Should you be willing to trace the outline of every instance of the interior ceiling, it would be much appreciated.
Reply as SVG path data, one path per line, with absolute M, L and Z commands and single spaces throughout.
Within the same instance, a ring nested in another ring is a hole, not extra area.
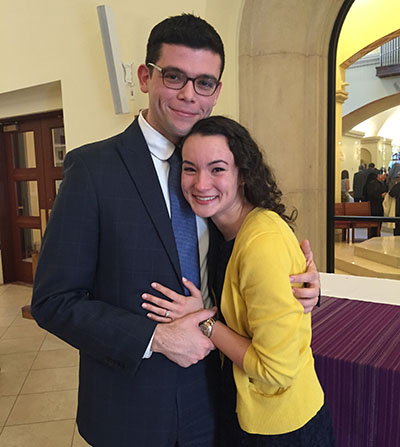
M 364 132 L 366 137 L 371 136 L 380 136 L 386 138 L 392 139 L 394 145 L 399 151 L 400 147 L 400 106 L 397 106 L 373 116 L 354 127 L 353 129 L 359 131 Z

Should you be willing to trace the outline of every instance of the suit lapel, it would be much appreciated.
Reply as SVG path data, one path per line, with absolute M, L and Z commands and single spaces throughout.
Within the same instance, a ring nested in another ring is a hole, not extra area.
M 156 171 L 149 150 L 136 119 L 127 130 L 122 135 L 122 144 L 117 148 L 124 163 L 142 199 L 144 205 L 152 221 L 170 259 L 180 283 L 181 283 L 181 276 L 178 255 L 174 236 L 170 219 Z

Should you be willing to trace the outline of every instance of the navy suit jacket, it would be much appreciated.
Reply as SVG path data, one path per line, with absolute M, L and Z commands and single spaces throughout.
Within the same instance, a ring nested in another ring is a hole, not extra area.
M 169 426 L 176 425 L 176 392 L 181 383 L 189 384 L 193 379 L 193 387 L 188 398 L 196 400 L 208 393 L 206 382 L 203 390 L 198 381 L 204 378 L 204 361 L 185 369 L 181 368 L 161 354 L 154 353 L 150 359 L 141 359 L 155 328 L 155 323 L 147 318 L 141 306 L 143 292 L 154 292 L 149 285 L 155 280 L 177 291 L 182 290 L 179 261 L 170 219 L 149 150 L 136 120 L 121 134 L 107 140 L 87 145 L 67 153 L 64 165 L 64 178 L 53 208 L 42 244 L 32 300 L 32 314 L 38 324 L 80 350 L 80 374 L 78 414 L 77 419 L 80 432 L 94 446 L 162 446 Z

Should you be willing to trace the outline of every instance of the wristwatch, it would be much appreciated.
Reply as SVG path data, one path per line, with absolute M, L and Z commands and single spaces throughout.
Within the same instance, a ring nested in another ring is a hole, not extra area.
M 213 325 L 217 322 L 216 318 L 212 317 L 204 321 L 199 324 L 199 327 L 203 334 L 209 338 L 211 337 Z

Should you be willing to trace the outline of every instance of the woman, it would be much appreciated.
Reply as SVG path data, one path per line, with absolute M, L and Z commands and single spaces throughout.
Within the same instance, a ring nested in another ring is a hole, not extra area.
M 311 318 L 293 296 L 289 276 L 306 270 L 306 262 L 298 243 L 288 224 L 293 221 L 294 215 L 288 216 L 280 199 L 281 194 L 268 167 L 263 162 L 261 153 L 245 128 L 232 120 L 222 117 L 212 117 L 197 122 L 184 141 L 182 152 L 183 161 L 182 187 L 185 197 L 197 215 L 211 219 L 222 234 L 227 244 L 234 242 L 233 249 L 226 271 L 221 300 L 222 321 L 210 319 L 201 325 L 202 332 L 233 362 L 233 371 L 236 387 L 227 399 L 223 398 L 223 416 L 221 446 L 334 446 L 329 416 L 324 401 L 324 395 L 315 372 L 311 348 Z M 201 293 L 188 281 L 183 282 L 193 295 L 188 299 L 158 284 L 154 287 L 168 297 L 170 302 L 144 293 L 144 307 L 150 311 L 149 317 L 160 322 L 171 321 L 163 315 L 180 317 L 193 310 L 202 306 Z M 232 370 L 230 362 L 224 361 L 225 388 L 229 389 L 229 374 Z M 214 290 L 222 288 L 217 280 Z
M 342 170 L 341 175 L 341 201 L 344 202 L 354 202 L 354 198 L 350 195 L 350 187 L 349 174 L 348 170 Z

